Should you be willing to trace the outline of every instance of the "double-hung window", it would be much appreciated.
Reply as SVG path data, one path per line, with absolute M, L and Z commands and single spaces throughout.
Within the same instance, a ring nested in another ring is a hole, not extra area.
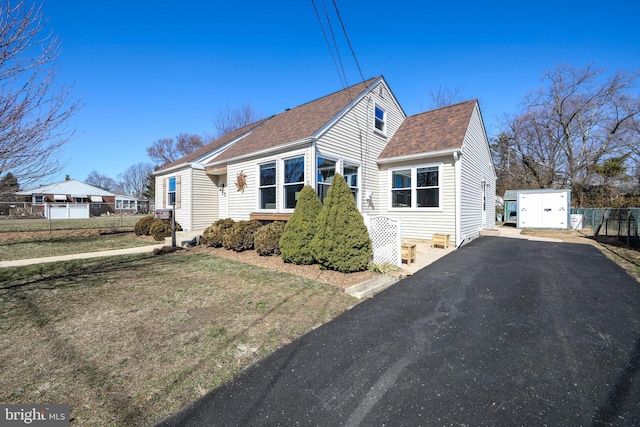
M 412 169 L 404 169 L 402 170 L 398 170 L 392 171 L 392 207 L 396 208 L 411 207 L 412 205 L 412 196 L 411 181 Z
M 332 182 L 336 172 L 336 162 L 332 160 L 326 159 L 318 156 L 317 167 L 317 193 L 320 200 L 323 204 L 327 194 Z
M 284 160 L 284 180 L 283 184 L 284 200 L 284 209 L 293 209 L 295 208 L 299 192 L 304 188 L 304 157 L 297 157 Z
M 410 168 L 391 171 L 391 208 L 436 208 L 440 207 L 440 174 L 439 166 L 421 166 L 423 167 Z
M 416 175 L 417 173 L 416 194 L 416 207 L 439 207 L 439 170 L 438 166 L 427 167 L 417 168 Z
M 381 133 L 386 134 L 386 111 L 381 107 L 375 104 L 374 115 L 374 123 L 375 129 Z
M 168 205 L 171 206 L 175 206 L 176 204 L 176 177 L 172 177 L 168 179 L 168 188 L 167 197 Z
M 276 162 L 272 162 L 260 165 L 259 190 L 259 203 L 260 209 L 276 209 Z

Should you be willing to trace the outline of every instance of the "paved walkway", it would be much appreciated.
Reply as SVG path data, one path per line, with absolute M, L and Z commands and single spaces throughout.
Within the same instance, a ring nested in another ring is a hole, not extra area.
M 85 259 L 120 255 L 140 253 L 151 253 L 155 249 L 163 247 L 164 244 L 153 245 L 145 246 L 123 249 L 74 254 L 40 258 L 25 259 L 0 262 L 0 268 L 5 267 L 13 267 L 64 261 L 79 259 Z

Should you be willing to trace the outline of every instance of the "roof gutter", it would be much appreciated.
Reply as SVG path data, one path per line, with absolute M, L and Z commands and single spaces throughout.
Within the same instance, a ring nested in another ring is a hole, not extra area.
M 386 164 L 407 161 L 420 160 L 420 159 L 452 155 L 454 153 L 460 153 L 461 155 L 462 149 L 460 148 L 453 148 L 455 149 L 450 149 L 428 152 L 409 155 L 403 156 L 390 157 L 390 158 L 377 159 L 377 164 Z
M 282 151 L 287 151 L 302 145 L 313 143 L 316 139 L 313 137 L 308 137 L 301 140 L 291 142 L 266 149 L 259 151 L 253 152 L 248 154 L 244 154 L 216 161 L 211 162 L 206 165 L 207 168 L 222 165 L 239 161 L 253 157 L 259 157 L 267 155 L 271 153 Z

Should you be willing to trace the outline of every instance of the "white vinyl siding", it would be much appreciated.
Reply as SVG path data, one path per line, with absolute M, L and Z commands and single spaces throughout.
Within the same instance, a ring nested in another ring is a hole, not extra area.
M 167 174 L 156 176 L 156 209 L 170 209 L 168 194 L 169 178 L 175 178 L 176 182 L 176 219 L 185 230 L 190 230 L 192 226 L 191 207 L 191 168 L 187 168 Z
M 213 177 L 208 176 L 203 169 L 192 169 L 192 200 L 195 202 L 191 205 L 192 215 L 192 220 L 191 229 L 200 230 L 207 228 L 218 219 L 218 214 L 217 205 L 219 194 L 216 186 L 213 181 Z
M 259 201 L 259 165 L 274 162 L 276 163 L 276 204 L 275 209 L 261 210 L 264 212 L 272 212 L 277 213 L 292 212 L 292 209 L 285 209 L 284 204 L 283 183 L 284 185 L 284 160 L 300 157 L 304 157 L 304 172 L 305 180 L 302 185 L 311 185 L 309 178 L 311 175 L 311 149 L 307 148 L 290 152 L 285 152 L 269 156 L 257 158 L 238 163 L 228 165 L 228 195 L 229 217 L 237 221 L 249 219 L 251 213 L 261 211 Z M 243 172 L 246 176 L 247 187 L 245 188 L 244 192 L 238 191 L 235 184 L 239 172 Z
M 378 209 L 381 205 L 381 191 L 386 187 L 379 187 L 379 172 L 376 161 L 379 155 L 401 124 L 405 117 L 404 113 L 394 97 L 385 84 L 381 82 L 371 89 L 370 93 L 359 101 L 355 106 L 321 135 L 316 144 L 318 156 L 334 159 L 340 159 L 341 165 L 356 165 L 360 166 L 359 175 L 359 184 L 358 205 L 364 215 L 379 215 Z M 386 136 L 374 131 L 374 123 L 375 105 L 384 108 L 386 115 Z M 374 196 L 372 202 L 368 203 L 366 199 L 368 192 Z
M 402 238 L 408 238 L 424 240 L 430 240 L 433 233 L 445 233 L 450 234 L 451 241 L 455 241 L 455 171 L 452 156 L 443 156 L 416 163 L 409 162 L 396 164 L 391 167 L 381 167 L 379 187 L 388 189 L 380 196 L 380 206 L 376 214 L 401 219 Z M 439 164 L 438 173 L 440 206 L 436 208 L 420 208 L 416 207 L 398 208 L 391 208 L 391 182 L 390 178 L 391 170 L 408 170 L 421 168 Z
M 482 226 L 482 214 L 483 204 L 482 191 L 483 181 L 486 186 L 486 223 L 485 228 L 490 229 L 495 227 L 495 174 L 487 138 L 482 123 L 479 110 L 477 106 L 472 114 L 463 145 L 461 160 L 460 240 L 455 241 L 459 244 L 464 240 L 478 237 Z

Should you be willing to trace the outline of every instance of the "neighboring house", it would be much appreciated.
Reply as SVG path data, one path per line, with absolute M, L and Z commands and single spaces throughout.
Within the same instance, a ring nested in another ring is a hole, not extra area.
M 235 220 L 256 219 L 263 221 L 288 219 L 295 207 L 297 195 L 304 185 L 313 185 L 322 201 L 336 172 L 342 174 L 351 188 L 358 208 L 365 218 L 383 216 L 401 220 L 402 238 L 430 240 L 434 233 L 447 233 L 456 245 L 478 236 L 481 230 L 495 226 L 495 173 L 479 105 L 475 100 L 407 117 L 384 78 L 380 76 L 239 129 L 156 171 L 156 208 L 175 206 L 177 220 L 185 230 L 204 229 L 216 220 L 229 217 Z
M 49 215 L 44 206 L 50 206 L 53 208 L 65 208 L 68 212 L 73 207 L 77 213 L 75 217 L 85 217 L 94 216 L 109 212 L 114 212 L 116 195 L 110 192 L 74 179 L 69 179 L 64 181 L 22 191 L 16 193 L 16 195 L 25 197 L 25 201 L 30 202 L 35 209 L 41 211 L 45 216 Z

